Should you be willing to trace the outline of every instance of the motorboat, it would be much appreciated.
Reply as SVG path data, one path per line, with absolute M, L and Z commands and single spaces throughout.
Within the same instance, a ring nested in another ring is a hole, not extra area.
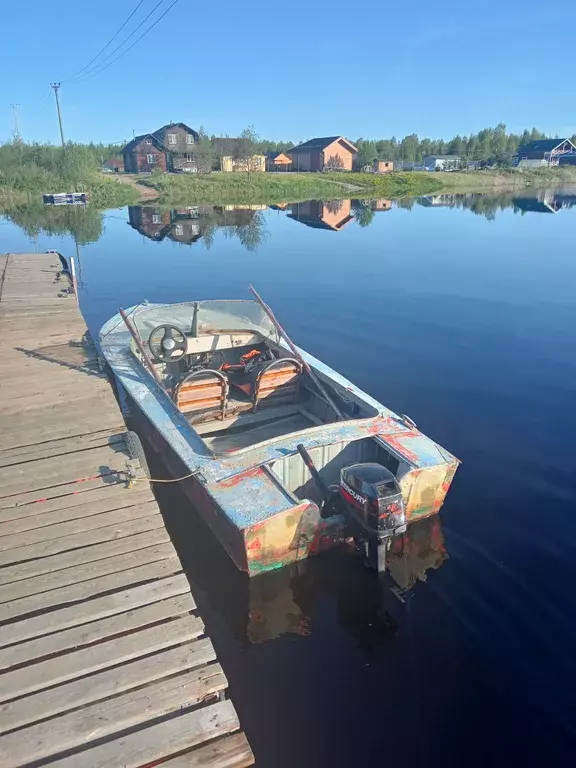
M 301 560 L 353 538 L 369 566 L 382 571 L 392 538 L 403 532 L 408 524 L 439 512 L 460 461 L 424 434 L 409 417 L 395 413 L 328 366 L 293 343 L 269 307 L 252 288 L 256 300 L 217 300 L 164 304 L 143 303 L 112 317 L 103 327 L 98 338 L 103 355 L 130 400 L 137 429 L 158 454 L 236 564 L 251 576 Z

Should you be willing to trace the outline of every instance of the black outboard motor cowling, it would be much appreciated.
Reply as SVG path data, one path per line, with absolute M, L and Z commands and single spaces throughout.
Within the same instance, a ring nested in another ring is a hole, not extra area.
M 364 554 L 368 565 L 380 572 L 385 569 L 386 550 L 390 537 L 406 530 L 406 512 L 404 500 L 397 480 L 391 471 L 378 463 L 359 463 L 341 469 L 340 494 L 350 531 L 358 547 Z

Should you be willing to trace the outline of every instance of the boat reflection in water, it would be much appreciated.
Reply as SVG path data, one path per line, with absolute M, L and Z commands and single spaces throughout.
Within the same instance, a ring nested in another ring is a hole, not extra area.
M 314 632 L 314 616 L 321 602 L 328 596 L 336 600 L 339 625 L 357 640 L 358 645 L 366 649 L 372 649 L 386 642 L 397 633 L 398 627 L 394 615 L 398 597 L 403 603 L 414 594 L 412 590 L 419 581 L 426 581 L 429 569 L 438 569 L 447 558 L 440 519 L 438 515 L 411 524 L 406 533 L 394 538 L 388 560 L 388 572 L 382 580 L 366 570 L 352 549 L 333 552 L 321 558 L 302 561 L 294 566 L 253 579 L 247 583 L 248 601 L 244 641 L 253 644 L 268 641 L 287 633 L 308 635 Z
M 370 651 L 386 644 L 398 634 L 398 623 L 405 609 L 403 603 L 418 596 L 418 583 L 426 581 L 431 571 L 439 568 L 448 559 L 439 514 L 411 524 L 405 533 L 394 538 L 389 554 L 387 573 L 379 578 L 365 567 L 353 546 L 346 546 L 250 579 L 236 569 L 230 559 L 198 515 L 189 515 L 189 505 L 175 488 L 155 486 L 173 540 L 187 542 L 179 554 L 203 614 L 210 610 L 223 619 L 237 642 L 244 646 L 267 642 L 288 634 L 307 636 L 314 633 L 316 620 L 322 623 L 328 605 L 335 606 L 338 623 L 346 633 L 352 636 L 359 647 Z

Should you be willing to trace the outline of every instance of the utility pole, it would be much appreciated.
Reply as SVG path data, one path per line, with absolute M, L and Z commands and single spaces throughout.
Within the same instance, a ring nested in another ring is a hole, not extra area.
M 12 104 L 11 107 L 12 107 L 14 123 L 14 129 L 13 134 L 14 142 L 18 143 L 21 142 L 21 137 L 19 129 L 18 116 L 18 110 L 21 104 Z
M 51 83 L 51 87 L 54 91 L 57 109 L 60 133 L 62 146 L 66 145 L 65 144 L 62 121 L 59 99 L 58 92 L 60 88 L 60 83 Z

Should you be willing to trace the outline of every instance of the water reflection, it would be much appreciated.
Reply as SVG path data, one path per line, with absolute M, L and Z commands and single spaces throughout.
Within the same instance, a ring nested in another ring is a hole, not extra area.
M 142 235 L 157 242 L 167 239 L 190 246 L 202 237 L 206 247 L 210 249 L 217 231 L 222 231 L 225 237 L 236 237 L 248 251 L 255 251 L 267 237 L 265 219 L 262 213 L 268 207 L 264 205 L 230 205 L 224 206 L 198 205 L 168 210 L 152 206 L 128 206 L 128 224 Z
M 459 194 L 449 193 L 423 196 L 404 201 L 399 201 L 399 205 L 410 207 L 416 203 L 424 207 L 444 207 L 465 209 L 492 220 L 498 211 L 512 209 L 516 213 L 555 213 L 561 210 L 573 207 L 576 203 L 576 191 L 573 187 L 563 189 L 543 189 L 529 192 L 513 193 L 504 193 L 487 195 L 472 193 Z
M 198 207 L 164 211 L 150 206 L 128 206 L 128 224 L 139 233 L 152 240 L 161 241 L 168 238 L 177 242 L 189 244 L 197 241 L 201 236 Z
M 341 232 L 352 224 L 364 228 L 372 225 L 377 214 L 390 211 L 394 208 L 410 210 L 417 206 L 428 208 L 459 208 L 493 221 L 499 212 L 510 209 L 520 215 L 536 213 L 557 213 L 576 205 L 576 187 L 490 194 L 466 193 L 442 193 L 392 201 L 384 198 L 317 200 L 277 203 L 269 205 L 198 205 L 169 209 L 153 205 L 129 206 L 127 210 L 127 222 L 132 229 L 154 242 L 168 241 L 191 246 L 201 240 L 206 249 L 210 249 L 218 233 L 224 237 L 238 240 L 247 251 L 257 251 L 268 237 L 266 213 L 269 209 L 307 227 L 333 232 Z M 104 234 L 105 218 L 126 218 L 124 211 L 106 213 L 89 206 L 48 206 L 34 204 L 13 209 L 4 213 L 4 217 L 18 226 L 33 240 L 40 235 L 71 235 L 80 246 L 98 241 Z
M 77 206 L 46 206 L 41 203 L 15 207 L 3 215 L 18 226 L 33 240 L 42 235 L 56 236 L 63 235 L 71 235 L 78 244 L 84 245 L 98 241 L 103 234 L 103 213 L 89 205 Z
M 309 201 L 295 203 L 290 206 L 290 210 L 289 217 L 307 226 L 334 231 L 340 231 L 353 220 L 352 209 L 352 200 L 311 200 Z
M 440 518 L 436 516 L 413 523 L 405 534 L 395 537 L 391 548 L 386 576 L 380 579 L 365 568 L 352 547 L 345 547 L 251 579 L 237 570 L 200 522 L 196 522 L 193 535 L 187 535 L 189 559 L 186 566 L 189 577 L 205 594 L 211 606 L 225 621 L 234 637 L 244 646 L 267 642 L 288 634 L 307 636 L 315 632 L 316 616 L 320 617 L 328 601 L 336 606 L 339 624 L 355 641 L 360 648 L 372 650 L 386 643 L 397 634 L 398 625 L 394 617 L 406 602 L 416 595 L 418 582 L 425 582 L 431 570 L 438 569 L 448 557 L 445 547 Z

